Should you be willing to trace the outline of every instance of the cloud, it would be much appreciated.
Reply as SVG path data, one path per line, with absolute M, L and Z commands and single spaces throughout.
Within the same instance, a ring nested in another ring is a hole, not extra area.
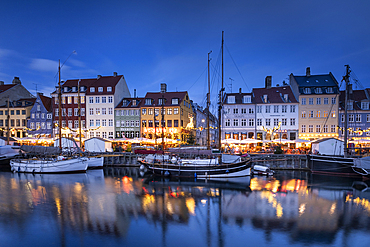
M 53 60 L 36 58 L 37 59 L 32 59 L 30 66 L 30 68 L 36 70 L 46 72 L 55 72 L 58 67 L 58 62 Z

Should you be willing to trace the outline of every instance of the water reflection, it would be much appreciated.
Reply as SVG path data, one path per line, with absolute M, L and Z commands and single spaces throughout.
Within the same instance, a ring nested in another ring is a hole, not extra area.
M 86 174 L 52 175 L 38 175 L 4 172 L 0 173 L 0 224 L 1 240 L 18 247 L 24 244 L 43 246 L 61 246 L 120 245 L 151 246 L 155 243 L 160 246 L 186 245 L 225 246 L 242 246 L 255 243 L 262 246 L 281 245 L 320 245 L 351 246 L 357 242 L 359 247 L 370 240 L 368 232 L 370 228 L 370 191 L 368 182 L 345 179 L 332 179 L 327 177 L 313 176 L 307 173 L 281 172 L 274 177 L 256 177 L 233 181 L 166 180 L 149 177 L 141 177 L 138 169 L 110 169 L 90 171 Z

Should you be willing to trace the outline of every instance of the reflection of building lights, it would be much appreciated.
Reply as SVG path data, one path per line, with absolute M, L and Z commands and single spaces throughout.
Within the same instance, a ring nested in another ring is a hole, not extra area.
M 201 202 L 204 206 L 207 202 L 207 200 L 206 199 L 202 199 Z
M 195 216 L 195 203 L 194 198 L 186 198 L 186 206 L 190 214 L 190 215 Z
M 299 216 L 300 216 L 304 213 L 306 208 L 306 204 L 301 204 L 299 207 Z
M 168 201 L 166 205 L 167 207 L 167 211 L 169 215 L 173 215 L 174 214 L 172 204 L 169 202 Z
M 330 209 L 330 212 L 328 213 L 333 214 L 335 211 L 336 207 L 336 203 L 333 203 Z

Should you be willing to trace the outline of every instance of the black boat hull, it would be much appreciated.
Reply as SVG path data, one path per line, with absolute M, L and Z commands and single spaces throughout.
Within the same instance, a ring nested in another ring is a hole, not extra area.
M 353 158 L 347 158 L 335 156 L 312 155 L 309 156 L 311 172 L 314 174 L 328 175 L 332 176 L 353 177 L 359 177 L 364 176 L 356 172 L 355 172 L 353 168 L 354 164 Z

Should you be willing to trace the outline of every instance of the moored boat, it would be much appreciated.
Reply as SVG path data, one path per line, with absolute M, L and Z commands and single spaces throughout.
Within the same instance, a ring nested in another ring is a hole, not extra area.
M 82 157 L 81 159 L 87 162 L 88 168 L 89 169 L 96 169 L 103 168 L 104 161 L 104 157 Z

